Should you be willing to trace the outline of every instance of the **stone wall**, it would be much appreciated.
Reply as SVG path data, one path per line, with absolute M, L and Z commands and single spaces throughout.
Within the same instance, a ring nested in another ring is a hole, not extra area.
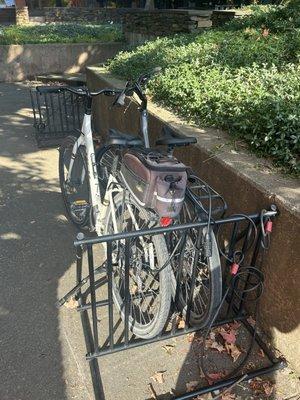
M 271 343 L 283 353 L 297 371 L 300 372 L 300 331 L 299 327 L 300 313 L 299 283 L 300 279 L 300 223 L 299 182 L 261 167 L 258 170 L 257 165 L 262 165 L 263 160 L 249 154 L 244 150 L 240 152 L 232 151 L 232 146 L 228 145 L 230 139 L 225 133 L 215 129 L 203 129 L 187 125 L 174 115 L 149 101 L 149 127 L 151 143 L 160 133 L 163 125 L 168 124 L 182 135 L 193 136 L 197 137 L 198 143 L 188 148 L 177 149 L 177 156 L 188 165 L 214 188 L 223 195 L 229 206 L 228 215 L 234 213 L 253 213 L 267 207 L 273 203 L 277 205 L 280 213 L 275 221 L 271 241 L 271 246 L 264 256 L 262 267 L 265 277 L 264 290 L 259 309 L 259 320 L 270 339 Z M 112 99 L 100 95 L 94 102 L 94 124 L 100 135 L 104 138 L 109 128 L 115 128 L 125 132 L 136 134 L 139 130 L 139 114 L 134 101 L 124 114 L 124 109 L 111 108 Z M 87 82 L 91 89 L 107 87 L 121 87 L 125 83 L 118 81 L 98 67 L 87 68 Z M 223 148 L 216 153 L 216 148 Z
M 95 7 L 46 7 L 43 9 L 44 13 L 46 22 L 78 22 L 82 21 L 89 22 L 110 22 L 121 23 L 122 17 L 129 10 L 125 8 L 107 8 L 107 9 Z
M 88 65 L 92 65 L 96 63 L 104 63 L 107 59 L 115 56 L 124 46 L 120 43 L 81 43 L 79 44 L 50 44 L 4 45 L 0 46 L 0 82 L 13 82 L 35 77 L 36 75 L 54 73 L 75 73 L 84 70 Z
M 28 7 L 24 6 L 26 7 L 16 8 L 16 24 L 19 25 L 25 25 L 29 23 L 29 18 Z
M 212 26 L 221 26 L 233 19 L 235 18 L 239 18 L 247 14 L 243 11 L 237 10 L 216 10 L 212 12 L 211 20 L 212 22 Z

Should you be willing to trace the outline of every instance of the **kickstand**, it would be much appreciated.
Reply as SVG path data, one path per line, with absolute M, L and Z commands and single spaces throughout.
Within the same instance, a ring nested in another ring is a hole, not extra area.
M 76 285 L 65 295 L 55 303 L 55 305 L 58 309 L 59 308 L 65 304 L 70 298 L 77 294 L 84 284 L 86 284 L 89 280 L 89 275 L 88 275 L 84 278 Z M 106 272 L 106 261 L 94 270 L 95 275 L 104 272 Z

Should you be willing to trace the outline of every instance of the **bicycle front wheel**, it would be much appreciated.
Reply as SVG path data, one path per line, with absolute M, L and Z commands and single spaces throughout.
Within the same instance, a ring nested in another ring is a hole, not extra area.
M 163 234 L 154 236 L 140 237 L 131 240 L 129 251 L 129 293 L 130 297 L 129 318 L 129 326 L 133 334 L 141 338 L 152 338 L 158 335 L 163 329 L 169 315 L 171 302 L 171 277 L 173 273 L 168 258 L 168 252 Z M 118 227 L 118 232 L 124 232 L 149 228 L 149 214 L 143 209 L 127 194 L 120 193 L 114 197 L 114 213 L 116 223 Z M 113 242 L 113 292 L 114 300 L 123 320 L 125 316 L 125 245 L 124 241 Z M 111 233 L 115 232 L 112 211 L 109 209 L 106 223 L 107 233 Z
M 86 228 L 89 226 L 90 218 L 90 191 L 86 161 L 85 149 L 82 145 L 78 149 L 73 160 L 73 165 L 70 176 L 68 178 L 68 174 L 72 157 L 72 151 L 77 139 L 75 136 L 68 136 L 59 149 L 59 176 L 61 191 L 67 212 L 70 219 L 75 225 L 81 228 Z

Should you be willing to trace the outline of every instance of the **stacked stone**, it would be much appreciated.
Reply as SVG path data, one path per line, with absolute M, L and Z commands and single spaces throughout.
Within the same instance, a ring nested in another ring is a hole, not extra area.
M 24 6 L 26 7 L 16 7 L 16 24 L 19 25 L 25 25 L 29 23 L 29 18 L 28 7 Z

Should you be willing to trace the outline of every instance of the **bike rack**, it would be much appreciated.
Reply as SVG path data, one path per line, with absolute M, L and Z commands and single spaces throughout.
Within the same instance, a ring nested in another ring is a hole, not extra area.
M 197 327 L 190 326 L 189 319 L 195 280 L 195 274 L 192 274 L 191 293 L 187 306 L 185 327 L 180 330 L 174 321 L 176 309 L 174 304 L 173 314 L 170 318 L 169 328 L 165 329 L 160 335 L 152 339 L 140 339 L 132 336 L 129 326 L 129 308 L 130 304 L 129 281 L 130 244 L 131 240 L 140 236 L 150 235 L 165 234 L 175 231 L 186 232 L 191 229 L 200 229 L 207 226 L 207 222 L 195 222 L 182 225 L 176 225 L 122 233 L 87 239 L 80 233 L 75 241 L 76 253 L 76 286 L 60 300 L 58 301 L 57 306 L 64 304 L 70 297 L 75 296 L 79 304 L 77 308 L 81 315 L 81 320 L 87 348 L 86 358 L 89 362 L 93 385 L 96 399 L 104 399 L 99 366 L 96 358 L 122 351 L 198 331 Z M 270 224 L 277 214 L 276 206 L 271 206 L 269 211 L 249 215 L 239 214 L 211 221 L 214 231 L 223 236 L 229 237 L 226 253 L 221 248 L 221 254 L 225 255 L 224 291 L 232 278 L 230 267 L 237 249 L 241 249 L 247 255 L 244 259 L 249 265 L 257 267 L 257 262 L 261 261 L 262 249 L 267 249 L 271 228 Z M 247 320 L 247 310 L 248 298 L 251 294 L 249 288 L 255 286 L 250 273 L 246 273 L 245 279 L 237 278 L 229 291 L 225 302 L 226 310 L 219 314 L 212 326 L 218 326 L 235 321 L 242 322 L 245 327 L 252 335 L 257 345 L 262 349 L 269 361 L 270 366 L 251 370 L 244 374 L 237 373 L 233 376 L 219 381 L 195 391 L 183 394 L 173 399 L 180 400 L 189 400 L 206 393 L 224 389 L 241 382 L 284 368 L 286 364 L 283 358 L 276 358 Z M 113 242 L 122 240 L 125 245 L 125 296 L 124 337 L 120 343 L 115 341 L 112 284 L 113 276 L 112 250 Z M 99 343 L 99 323 L 96 310 L 100 307 L 108 307 L 108 335 L 103 343 Z M 106 260 L 100 267 L 94 268 L 93 246 L 101 243 L 105 245 Z M 89 275 L 82 279 L 82 264 L 85 249 L 87 250 L 88 266 Z M 107 285 L 108 297 L 97 301 L 96 296 L 96 289 L 100 289 Z M 253 225 L 257 230 L 256 241 L 252 240 L 253 236 Z M 106 272 L 106 276 L 96 280 L 95 275 Z M 89 282 L 88 291 L 83 292 L 82 287 Z M 197 259 L 193 264 L 193 272 L 196 267 Z M 90 294 L 90 302 L 85 302 Z M 91 309 L 91 319 L 87 311 Z M 205 328 L 200 331 L 205 332 Z

